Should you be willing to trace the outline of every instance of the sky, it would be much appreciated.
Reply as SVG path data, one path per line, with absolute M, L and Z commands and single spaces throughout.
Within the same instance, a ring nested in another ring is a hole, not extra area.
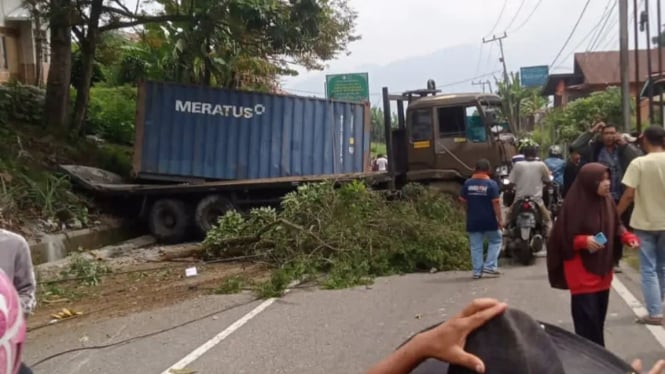
M 618 9 L 617 0 L 590 0 L 578 26 L 556 62 L 554 60 L 569 36 L 587 1 L 583 0 L 364 0 L 349 0 L 350 6 L 358 12 L 357 32 L 363 38 L 349 45 L 350 54 L 329 62 L 325 71 L 309 72 L 302 70 L 300 76 L 283 78 L 283 86 L 286 90 L 311 89 L 312 77 L 323 77 L 327 73 L 340 73 L 370 70 L 374 68 L 417 56 L 426 56 L 446 48 L 465 45 L 471 46 L 479 50 L 478 58 L 470 62 L 479 75 L 501 69 L 498 43 L 482 43 L 482 37 L 492 38 L 492 34 L 501 35 L 506 31 L 508 37 L 503 41 L 506 61 L 509 70 L 518 70 L 520 66 L 541 65 L 551 65 L 551 72 L 563 72 L 572 71 L 572 52 L 583 52 L 589 50 L 618 50 Z M 651 13 L 652 36 L 657 33 L 656 0 L 650 1 Z M 630 45 L 633 46 L 633 1 L 629 0 Z M 640 32 L 640 46 L 645 47 L 645 34 Z M 644 9 L 644 0 L 638 0 L 639 9 Z M 471 82 L 463 82 L 459 86 L 468 86 Z M 599 28 L 603 32 L 596 38 Z

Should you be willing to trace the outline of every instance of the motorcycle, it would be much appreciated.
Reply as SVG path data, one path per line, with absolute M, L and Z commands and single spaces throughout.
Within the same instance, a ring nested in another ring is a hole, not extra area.
M 554 220 L 558 215 L 561 209 L 563 203 L 560 191 L 560 187 L 557 183 L 553 182 L 545 186 L 544 197 L 544 203 L 547 209 L 550 211 L 552 220 Z
M 517 201 L 514 206 L 512 214 L 508 219 L 507 226 L 504 234 L 506 257 L 511 257 L 515 259 L 523 265 L 532 265 L 535 261 L 535 253 L 540 252 L 543 247 L 542 236 L 539 234 L 542 227 L 542 217 L 536 201 L 530 195 Z M 504 193 L 503 204 L 507 207 L 513 206 L 514 190 L 508 181 L 502 181 Z

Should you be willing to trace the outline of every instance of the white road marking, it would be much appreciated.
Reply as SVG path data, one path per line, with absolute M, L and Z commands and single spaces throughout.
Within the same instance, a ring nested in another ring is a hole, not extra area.
M 220 343 L 248 322 L 266 309 L 275 302 L 278 298 L 271 298 L 266 300 L 248 313 L 236 321 L 214 337 L 197 348 L 182 359 L 165 370 L 160 374 L 172 374 L 171 370 L 182 370 L 205 354 L 208 351 Z M 285 294 L 289 292 L 291 288 L 298 284 L 298 282 L 292 282 L 285 291 Z
M 631 309 L 638 318 L 647 315 L 648 313 L 646 309 L 642 304 L 615 275 L 612 283 L 612 287 Z M 661 345 L 665 350 L 665 330 L 662 326 L 644 325 L 651 333 L 654 337 Z

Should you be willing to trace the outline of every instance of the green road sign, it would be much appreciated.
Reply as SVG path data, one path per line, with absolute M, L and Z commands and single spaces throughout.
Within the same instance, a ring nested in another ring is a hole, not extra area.
M 369 101 L 369 88 L 368 73 L 352 73 L 348 74 L 326 75 L 326 97 L 330 99 L 356 102 Z

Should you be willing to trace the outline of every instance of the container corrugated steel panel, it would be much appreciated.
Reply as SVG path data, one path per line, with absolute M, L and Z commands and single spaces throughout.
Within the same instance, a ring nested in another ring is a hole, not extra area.
M 364 104 L 291 96 L 239 91 L 197 86 L 155 82 L 144 82 L 139 89 L 137 111 L 134 174 L 140 177 L 221 179 L 227 180 L 358 173 L 368 171 L 370 144 L 370 123 L 369 106 Z

